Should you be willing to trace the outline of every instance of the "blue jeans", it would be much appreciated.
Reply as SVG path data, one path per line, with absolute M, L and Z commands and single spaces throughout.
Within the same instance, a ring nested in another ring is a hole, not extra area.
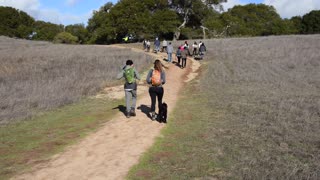
M 168 62 L 172 62 L 172 53 L 168 53 Z

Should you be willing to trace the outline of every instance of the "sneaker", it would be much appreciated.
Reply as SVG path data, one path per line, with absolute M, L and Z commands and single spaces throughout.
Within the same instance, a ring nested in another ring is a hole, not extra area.
M 132 116 L 136 116 L 135 110 L 133 109 L 131 109 L 130 114 Z
M 126 117 L 129 118 L 130 118 L 130 112 L 126 112 Z
M 156 120 L 156 116 L 155 112 L 152 112 L 151 114 L 151 118 L 152 120 Z

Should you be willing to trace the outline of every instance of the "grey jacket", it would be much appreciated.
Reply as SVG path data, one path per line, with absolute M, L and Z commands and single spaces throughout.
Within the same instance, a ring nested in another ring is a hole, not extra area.
M 173 47 L 170 43 L 167 47 L 167 53 L 173 53 Z
M 137 84 L 136 82 L 132 83 L 128 83 L 127 80 L 124 85 L 124 89 L 127 90 L 136 90 L 137 88 Z M 124 78 L 124 74 L 126 69 L 131 68 L 131 66 L 127 65 L 126 66 L 122 68 L 121 72 L 117 75 L 117 79 L 119 79 Z M 138 72 L 137 72 L 135 68 L 134 69 L 135 79 L 136 79 L 140 80 L 140 76 Z
M 151 85 L 151 79 L 153 71 L 153 69 L 149 70 L 149 71 L 146 79 L 147 83 Z M 159 86 L 161 86 L 166 83 L 166 76 L 164 71 L 161 72 L 161 77 L 162 85 Z
M 181 53 L 181 57 L 183 58 L 187 58 L 188 52 L 187 48 L 186 50 L 185 48 Z

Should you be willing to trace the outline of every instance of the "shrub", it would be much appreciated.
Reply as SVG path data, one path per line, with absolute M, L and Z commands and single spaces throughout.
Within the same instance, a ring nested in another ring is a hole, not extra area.
M 62 32 L 58 34 L 57 34 L 54 39 L 54 42 L 57 43 L 72 44 L 76 44 L 78 41 L 78 37 L 74 36 L 71 34 L 67 32 Z

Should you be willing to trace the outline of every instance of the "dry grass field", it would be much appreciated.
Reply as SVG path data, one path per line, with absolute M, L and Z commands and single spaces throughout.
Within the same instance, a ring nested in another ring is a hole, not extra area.
M 49 43 L 6 38 L 2 36 L 0 39 L 0 100 L 0 124 L 5 124 L 10 121 L 18 119 L 23 119 L 31 116 L 40 110 L 47 110 L 75 102 L 85 96 L 92 95 L 98 92 L 103 87 L 113 85 L 120 82 L 115 81 L 116 75 L 127 59 L 134 60 L 136 67 L 140 72 L 151 65 L 151 57 L 125 49 L 120 49 L 103 46 L 69 45 L 62 45 Z
M 141 163 L 133 168 L 129 175 L 129 179 L 314 179 L 320 179 L 320 50 L 320 35 L 312 35 L 310 36 L 287 36 L 204 40 L 208 50 L 205 59 L 201 61 L 203 69 L 198 80 L 188 84 L 188 88 L 183 91 L 174 114 L 170 116 L 168 126 L 163 133 L 164 137 L 159 138 L 154 147 L 142 158 Z
M 213 112 L 223 109 L 226 113 L 221 131 L 214 126 L 219 140 L 213 144 L 219 145 L 225 157 L 230 152 L 234 153 L 232 169 L 233 176 L 248 179 L 320 179 L 320 173 L 320 50 L 320 35 L 300 36 L 268 37 L 241 39 L 234 39 L 210 41 L 207 43 L 212 57 L 208 67 L 208 72 L 201 81 L 201 88 L 208 96 L 208 108 L 212 108 Z

